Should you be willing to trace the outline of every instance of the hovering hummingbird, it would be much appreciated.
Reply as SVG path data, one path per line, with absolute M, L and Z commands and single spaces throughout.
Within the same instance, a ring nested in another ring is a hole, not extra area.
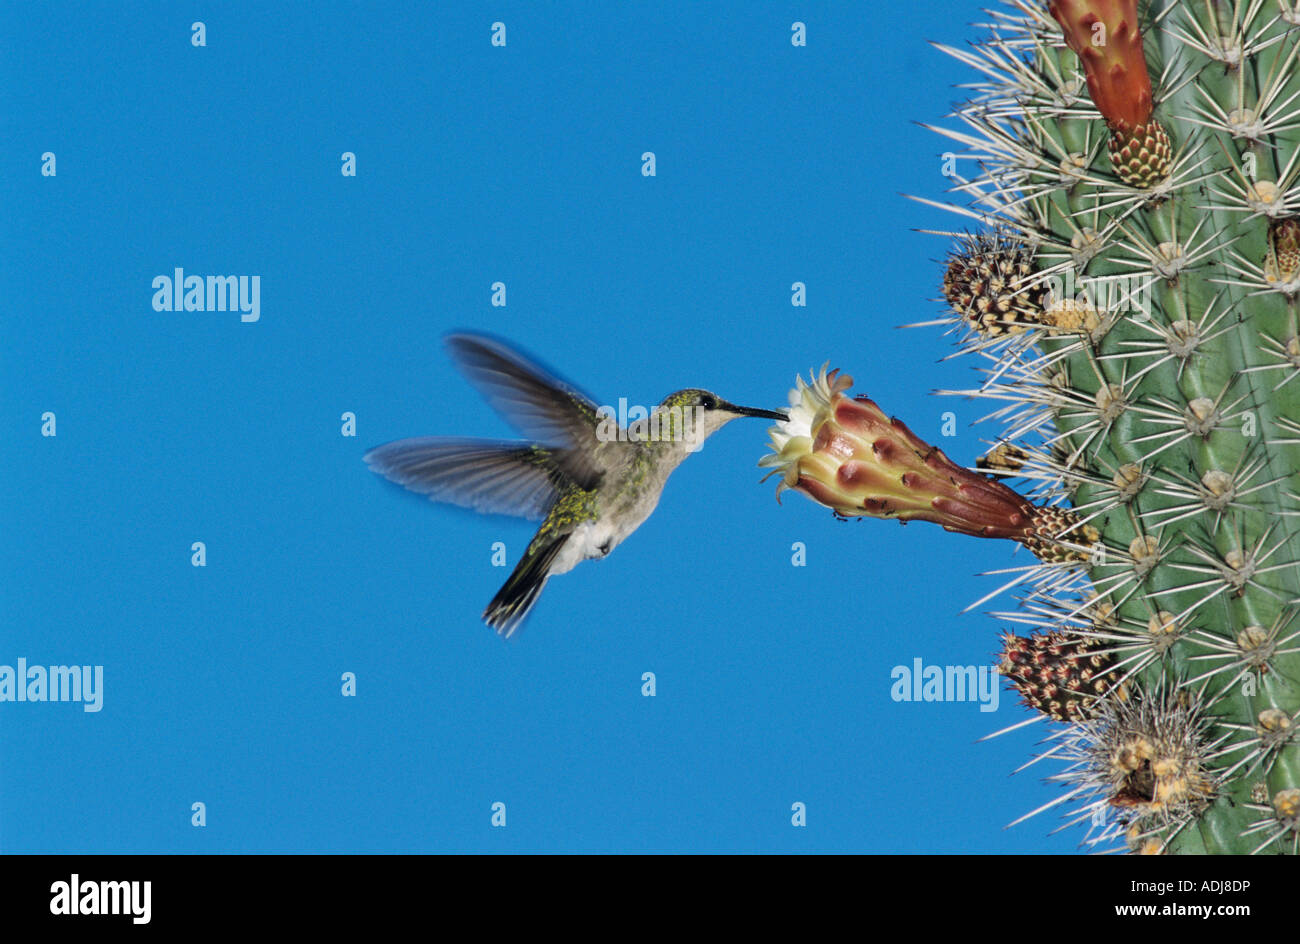
M 373 449 L 363 457 L 373 471 L 432 500 L 465 506 L 481 512 L 511 515 L 543 521 L 515 568 L 482 615 L 485 622 L 507 638 L 519 627 L 551 575 L 566 573 L 585 560 L 605 557 L 653 513 L 669 474 L 711 434 L 735 418 L 746 416 L 785 420 L 786 413 L 736 406 L 703 389 L 685 389 L 669 395 L 652 411 L 623 427 L 608 406 L 598 408 L 592 399 L 500 341 L 481 335 L 455 334 L 446 342 L 460 369 L 506 419 L 537 442 L 440 437 L 422 437 L 399 440 Z

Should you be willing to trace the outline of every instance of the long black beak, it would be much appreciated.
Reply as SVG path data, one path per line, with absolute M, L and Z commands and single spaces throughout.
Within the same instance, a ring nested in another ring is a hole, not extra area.
M 789 419 L 787 413 L 754 408 L 743 407 L 732 404 L 728 404 L 726 407 L 729 411 L 744 416 L 756 417 L 782 421 Z

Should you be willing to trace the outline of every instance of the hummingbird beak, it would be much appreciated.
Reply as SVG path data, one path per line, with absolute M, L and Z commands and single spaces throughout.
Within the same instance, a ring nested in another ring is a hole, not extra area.
M 726 409 L 741 416 L 756 417 L 770 419 L 780 421 L 784 421 L 788 419 L 788 413 L 761 409 L 737 406 L 733 404 L 728 404 Z

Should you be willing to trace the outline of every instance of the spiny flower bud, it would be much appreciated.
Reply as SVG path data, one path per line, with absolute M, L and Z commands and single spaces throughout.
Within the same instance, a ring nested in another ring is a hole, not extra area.
M 889 418 L 867 397 L 849 398 L 844 394 L 853 379 L 825 367 L 806 384 L 801 377 L 790 394 L 790 417 L 770 429 L 772 453 L 758 462 L 782 477 L 776 494 L 793 487 L 844 517 L 865 516 L 936 522 L 948 530 L 976 536 L 1017 539 L 1046 562 L 1075 562 L 1087 558 L 1086 546 L 1099 538 L 1096 529 L 1081 525 L 1073 513 L 1059 508 L 1037 506 L 1005 485 L 985 475 L 956 465 L 940 450 L 924 442 L 899 420 Z
M 997 234 L 982 234 L 963 238 L 950 255 L 943 283 L 943 293 L 950 306 L 970 328 L 988 337 L 1020 333 L 1042 322 L 1049 289 L 1044 282 L 1033 283 L 1033 255 L 1027 246 Z
M 1113 672 L 1115 661 L 1100 642 L 1085 636 L 1054 630 L 1046 633 L 1034 633 L 1027 638 L 1008 632 L 1003 635 L 998 671 L 1010 680 L 1021 695 L 1023 704 L 1044 714 L 1054 721 L 1075 722 L 1095 717 L 1098 707 L 1098 698 L 1110 690 L 1115 682 Z

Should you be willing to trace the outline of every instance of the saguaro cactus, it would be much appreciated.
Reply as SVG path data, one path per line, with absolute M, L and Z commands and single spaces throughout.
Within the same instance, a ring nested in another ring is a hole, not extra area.
M 1046 752 L 1065 763 L 1059 808 L 1085 829 L 1086 843 L 1143 852 L 1297 852 L 1300 839 L 1300 373 L 1300 10 L 1279 0 L 1051 0 L 1001 0 L 980 46 L 944 49 L 978 72 L 973 95 L 940 130 L 971 160 L 955 181 L 953 205 L 975 231 L 957 235 L 942 283 L 953 333 L 982 372 L 982 383 L 958 394 L 993 400 L 994 445 L 978 467 L 1023 495 L 1030 508 L 1056 508 L 1063 517 L 1040 549 L 1040 572 L 1018 588 L 1017 631 L 1004 632 L 1000 669 L 1045 723 L 1058 726 Z M 868 502 L 845 505 L 843 493 L 862 479 L 818 458 L 817 419 L 801 382 L 790 419 L 773 433 L 782 480 L 846 514 L 879 514 Z M 904 476 L 890 481 L 913 505 L 933 502 L 933 482 Z M 862 460 L 840 438 L 837 455 L 845 462 Z

